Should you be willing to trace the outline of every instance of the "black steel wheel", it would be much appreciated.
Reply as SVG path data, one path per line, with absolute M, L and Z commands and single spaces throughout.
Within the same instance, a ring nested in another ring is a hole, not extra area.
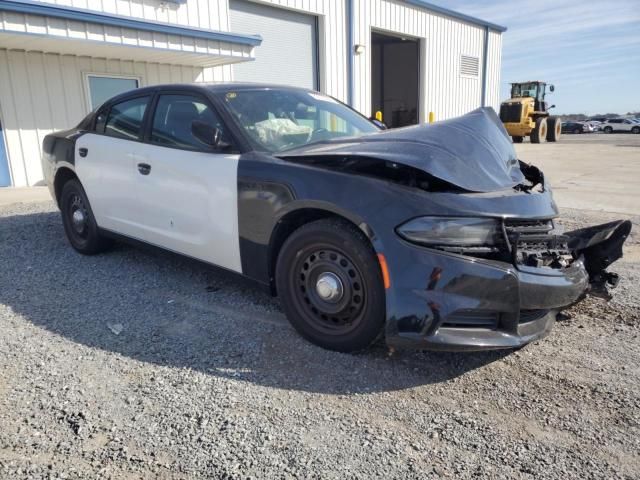
M 350 352 L 360 350 L 370 345 L 381 334 L 385 316 L 385 295 L 380 266 L 373 250 L 366 238 L 357 228 L 346 222 L 338 220 L 320 220 L 303 226 L 292 234 L 282 247 L 276 267 L 276 286 L 288 319 L 300 334 L 316 345 L 333 350 Z
M 81 253 L 90 255 L 102 252 L 111 246 L 112 242 L 111 240 L 100 235 L 95 219 L 88 200 L 83 188 L 78 180 L 73 179 L 66 182 L 63 187 L 60 198 L 60 208 L 64 227 L 67 238 L 75 250 Z

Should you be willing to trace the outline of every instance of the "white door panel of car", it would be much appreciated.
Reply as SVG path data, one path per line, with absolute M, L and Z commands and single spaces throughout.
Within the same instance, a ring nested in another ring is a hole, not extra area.
M 76 143 L 76 172 L 86 191 L 99 227 L 239 272 L 241 268 L 238 231 L 237 192 L 237 175 L 239 155 L 219 153 L 213 148 L 194 137 L 191 126 L 194 120 L 218 129 L 217 133 L 224 132 L 224 127 L 213 109 L 205 99 L 188 95 L 168 94 L 159 96 L 155 112 L 147 111 L 151 106 L 151 96 L 141 96 L 114 104 L 104 113 L 96 116 L 96 134 L 89 133 L 80 137 Z M 152 113 L 150 138 L 143 142 L 145 114 Z
M 137 201 L 137 196 L 135 192 L 135 169 L 134 154 L 140 144 L 136 142 L 90 133 L 84 135 L 77 140 L 75 153 L 76 163 L 76 172 L 83 186 L 88 198 L 97 223 L 100 227 L 127 235 L 136 236 L 142 233 L 135 223 L 135 214 L 133 210 Z
M 76 161 L 76 172 L 86 192 L 99 227 L 137 238 L 142 233 L 137 222 L 137 195 L 135 191 L 135 180 L 136 156 L 141 145 L 140 141 L 145 115 L 151 99 L 151 95 L 142 95 L 118 102 L 106 110 L 99 113 L 96 119 L 96 130 L 102 134 L 86 134 L 80 137 L 76 143 L 75 157 Z
M 146 144 L 139 160 L 150 167 L 147 174 L 137 173 L 135 188 L 137 193 L 140 213 L 139 225 L 143 231 L 142 239 L 150 243 L 239 272 L 241 268 L 238 231 L 237 194 L 237 172 L 239 156 L 192 151 L 183 151 L 178 149 Z

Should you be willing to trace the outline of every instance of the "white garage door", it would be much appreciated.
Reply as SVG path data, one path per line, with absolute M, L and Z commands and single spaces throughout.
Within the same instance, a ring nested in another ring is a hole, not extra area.
M 230 30 L 239 33 L 260 34 L 264 41 L 255 50 L 255 61 L 234 65 L 234 81 L 263 82 L 297 86 L 314 89 L 318 89 L 317 56 L 317 20 L 315 16 L 303 14 L 289 10 L 262 5 L 243 0 L 230 0 Z

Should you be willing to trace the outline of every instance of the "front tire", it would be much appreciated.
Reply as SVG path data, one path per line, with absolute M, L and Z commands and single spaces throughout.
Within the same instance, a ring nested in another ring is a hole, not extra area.
M 640 134 L 640 127 L 633 127 L 631 131 L 632 131 L 632 133 L 636 134 Z
M 534 129 L 531 133 L 531 143 L 542 143 L 546 141 L 547 133 L 547 117 L 541 117 L 537 118 L 535 123 L 536 125 Z
M 348 222 L 337 219 L 324 219 L 304 225 L 290 235 L 281 249 L 276 266 L 276 288 L 286 315 L 293 326 L 304 338 L 321 347 L 335 351 L 350 352 L 361 350 L 372 344 L 382 332 L 385 319 L 385 292 L 380 267 L 374 251 L 363 233 Z
M 612 133 L 613 133 L 613 128 L 610 126 L 608 126 L 604 128 L 604 132 L 609 134 Z
M 93 255 L 107 250 L 113 243 L 111 240 L 100 235 L 97 224 L 87 197 L 82 186 L 79 181 L 75 179 L 71 179 L 65 183 L 62 189 L 60 200 L 60 207 L 64 229 L 67 237 L 73 248 L 80 253 L 87 255 Z
M 547 122 L 548 129 L 546 139 L 549 142 L 557 142 L 561 136 L 562 120 L 558 117 L 549 117 Z

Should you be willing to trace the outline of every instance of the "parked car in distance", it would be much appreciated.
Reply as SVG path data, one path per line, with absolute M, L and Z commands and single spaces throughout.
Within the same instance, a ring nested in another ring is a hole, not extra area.
M 580 122 L 569 121 L 565 121 L 562 125 L 562 133 L 568 133 L 579 134 L 584 133 L 588 131 L 588 127 L 584 124 Z
M 592 292 L 608 296 L 607 288 L 616 285 L 617 277 L 605 269 L 622 254 L 621 247 L 632 225 L 626 220 L 560 234 L 553 228 L 558 209 L 539 169 L 520 161 L 498 115 L 490 108 L 480 108 L 459 118 L 399 129 L 381 130 L 362 115 L 331 97 L 309 90 L 279 85 L 231 84 L 164 85 L 142 88 L 112 98 L 70 130 L 46 135 L 43 146 L 43 165 L 46 181 L 60 209 L 65 232 L 71 245 L 83 255 L 106 251 L 114 239 L 133 240 L 160 247 L 248 277 L 279 297 L 288 320 L 303 337 L 324 348 L 348 352 L 363 349 L 382 336 L 390 346 L 454 350 L 516 348 L 548 334 L 558 312 Z
M 640 124 L 635 122 L 631 119 L 619 118 L 608 119 L 608 120 L 602 124 L 602 129 L 605 133 L 622 132 L 631 132 L 636 134 L 640 134 Z
M 600 122 L 596 120 L 586 121 L 585 123 L 589 124 L 592 128 L 594 132 L 600 131 L 601 129 L 601 122 Z

